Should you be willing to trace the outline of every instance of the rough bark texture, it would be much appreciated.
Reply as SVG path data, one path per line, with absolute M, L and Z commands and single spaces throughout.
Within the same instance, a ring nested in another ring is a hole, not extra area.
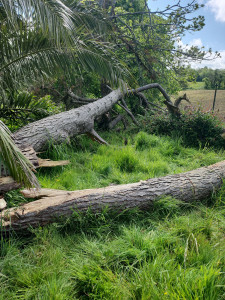
M 94 102 L 72 110 L 54 115 L 35 122 L 31 123 L 17 131 L 14 135 L 15 140 L 17 145 L 21 148 L 23 148 L 23 145 L 29 145 L 33 147 L 36 152 L 41 150 L 52 141 L 55 143 L 60 142 L 67 140 L 72 136 L 84 133 L 88 133 L 93 129 L 94 125 L 94 119 L 98 116 L 108 111 L 122 96 L 122 93 L 119 88 L 118 90 L 112 92 L 107 96 Z
M 106 96 L 96 101 L 68 111 L 57 114 L 29 124 L 17 131 L 14 135 L 16 143 L 19 147 L 21 149 L 28 146 L 32 146 L 36 152 L 45 148 L 52 140 L 55 143 L 68 140 L 72 136 L 84 133 L 90 133 L 94 127 L 94 122 L 95 118 L 109 111 L 112 107 L 115 104 L 127 94 L 136 94 L 152 88 L 158 88 L 163 95 L 165 99 L 164 103 L 166 104 L 169 111 L 178 114 L 180 110 L 176 107 L 175 107 L 164 89 L 158 83 L 154 83 L 139 88 L 135 90 L 127 90 L 123 92 L 119 89 L 113 91 Z
M 15 182 L 13 178 L 9 176 L 5 176 L 7 177 L 0 177 L 0 195 L 11 190 L 19 188 L 20 185 L 19 184 Z
M 43 225 L 54 221 L 56 216 L 70 216 L 74 210 L 85 211 L 90 208 L 95 212 L 100 211 L 106 206 L 112 209 L 124 209 L 138 207 L 141 209 L 148 209 L 155 200 L 162 196 L 171 196 L 186 202 L 200 200 L 209 196 L 213 191 L 221 186 L 225 177 L 225 161 L 213 165 L 184 173 L 175 175 L 171 175 L 159 178 L 155 178 L 137 183 L 107 187 L 98 189 L 92 189 L 72 192 L 68 191 L 52 190 L 44 189 L 37 193 L 30 191 L 24 191 L 24 195 L 27 197 L 39 198 L 39 200 L 26 204 L 16 209 L 12 208 L 2 212 L 2 218 L 0 221 L 2 225 L 2 230 L 6 232 L 12 229 L 19 230 L 32 226 Z
M 109 123 L 109 126 L 108 124 L 109 129 L 113 129 L 119 122 L 123 120 L 124 116 L 120 114 L 121 115 L 119 115 Z

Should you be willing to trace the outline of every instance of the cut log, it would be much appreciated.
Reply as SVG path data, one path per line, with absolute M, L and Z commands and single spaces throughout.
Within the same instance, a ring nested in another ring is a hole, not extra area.
M 9 176 L 5 177 L 0 177 L 0 195 L 11 190 L 13 190 L 19 188 L 20 185 L 16 182 L 15 182 L 13 178 Z
M 0 211 L 6 208 L 7 206 L 7 204 L 3 197 L 0 197 Z
M 223 161 L 207 167 L 203 167 L 195 170 L 180 174 L 151 179 L 137 183 L 113 186 L 96 189 L 90 189 L 78 191 L 68 191 L 44 189 L 39 192 L 27 190 L 23 191 L 24 196 L 40 199 L 33 202 L 28 203 L 18 208 L 11 208 L 2 212 L 2 216 L 0 220 L 3 231 L 18 230 L 25 229 L 30 226 L 34 227 L 47 224 L 54 221 L 56 217 L 63 216 L 71 216 L 74 210 L 87 211 L 90 207 L 93 212 L 99 212 L 105 207 L 118 210 L 134 208 L 149 209 L 154 201 L 158 198 L 164 196 L 171 196 L 177 199 L 188 202 L 193 201 L 197 201 L 208 197 L 223 184 L 223 180 L 225 177 L 225 161 Z
M 39 168 L 42 167 L 49 167 L 64 166 L 70 164 L 70 161 L 68 160 L 57 161 L 53 161 L 49 159 L 44 159 L 38 158 Z
M 158 83 L 154 83 L 139 88 L 135 90 L 130 90 L 122 91 L 118 89 L 112 92 L 106 96 L 96 101 L 71 110 L 54 115 L 29 124 L 15 132 L 14 137 L 16 143 L 20 149 L 31 145 L 35 151 L 40 151 L 46 147 L 50 142 L 59 143 L 63 141 L 68 141 L 71 136 L 86 133 L 91 133 L 94 127 L 94 122 L 95 118 L 109 111 L 112 107 L 115 104 L 126 95 L 137 93 L 153 88 L 158 88 L 165 98 L 164 104 L 165 103 L 170 112 L 177 114 L 179 109 L 175 107 L 164 89 Z

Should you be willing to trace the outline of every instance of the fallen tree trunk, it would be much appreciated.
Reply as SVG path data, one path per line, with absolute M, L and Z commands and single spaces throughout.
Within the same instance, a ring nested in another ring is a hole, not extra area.
M 90 189 L 78 191 L 68 191 L 44 189 L 39 192 L 26 190 L 22 192 L 26 197 L 33 198 L 39 198 L 39 200 L 28 203 L 18 208 L 12 208 L 8 210 L 4 210 L 1 214 L 2 216 L 0 220 L 2 231 L 19 230 L 28 228 L 30 226 L 34 227 L 47 224 L 54 221 L 56 217 L 63 216 L 72 216 L 73 210 L 86 211 L 89 207 L 94 212 L 100 211 L 106 206 L 110 208 L 119 210 L 132 208 L 136 207 L 142 209 L 148 209 L 157 198 L 164 196 L 170 196 L 187 202 L 200 200 L 210 196 L 212 192 L 221 186 L 225 177 L 225 161 L 212 165 L 184 173 L 175 175 L 169 175 L 164 177 L 151 179 L 137 183 L 113 186 L 96 189 Z
M 123 92 L 119 89 L 113 91 L 105 97 L 77 108 L 51 116 L 29 124 L 17 131 L 14 135 L 15 141 L 18 147 L 21 149 L 28 146 L 32 146 L 36 152 L 45 148 L 50 142 L 59 143 L 63 141 L 68 141 L 70 137 L 76 135 L 84 133 L 88 133 L 91 135 L 95 134 L 93 130 L 95 118 L 109 111 L 112 107 L 115 104 L 126 95 L 135 94 L 153 88 L 159 89 L 165 99 L 164 103 L 166 104 L 169 111 L 178 114 L 179 110 L 178 108 L 174 106 L 164 89 L 158 83 L 154 83 L 139 88 L 135 90 L 127 90 Z M 96 137 L 97 140 L 100 137 Z

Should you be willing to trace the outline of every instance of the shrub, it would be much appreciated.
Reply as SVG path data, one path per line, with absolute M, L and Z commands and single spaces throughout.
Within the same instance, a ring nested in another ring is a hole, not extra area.
M 190 109 L 190 110 L 183 112 L 180 117 L 173 116 L 169 114 L 156 114 L 147 121 L 143 120 L 144 127 L 147 132 L 162 135 L 166 135 L 180 137 L 182 138 L 183 142 L 186 146 L 196 147 L 203 146 L 210 146 L 218 148 L 223 148 L 225 145 L 225 141 L 222 137 L 223 129 L 221 121 L 214 115 L 210 112 L 204 112 L 199 109 Z

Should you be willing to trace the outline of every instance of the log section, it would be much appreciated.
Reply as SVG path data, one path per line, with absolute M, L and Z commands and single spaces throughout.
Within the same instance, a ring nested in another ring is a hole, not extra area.
M 187 202 L 200 200 L 210 196 L 212 192 L 221 186 L 225 177 L 225 161 L 223 161 L 207 167 L 203 167 L 189 172 L 141 181 L 137 183 L 113 186 L 104 188 L 75 191 L 52 190 L 44 189 L 39 192 L 25 190 L 23 193 L 26 197 L 38 198 L 38 200 L 26 204 L 18 208 L 12 208 L 8 210 L 4 210 L 1 214 L 2 231 L 19 230 L 24 229 L 30 226 L 34 227 L 47 224 L 54 221 L 56 216 L 70 216 L 74 210 L 85 211 L 89 208 L 94 212 L 100 211 L 106 206 L 112 209 L 124 209 L 137 207 L 141 209 L 148 209 L 155 200 L 160 197 L 169 195 L 173 197 Z

